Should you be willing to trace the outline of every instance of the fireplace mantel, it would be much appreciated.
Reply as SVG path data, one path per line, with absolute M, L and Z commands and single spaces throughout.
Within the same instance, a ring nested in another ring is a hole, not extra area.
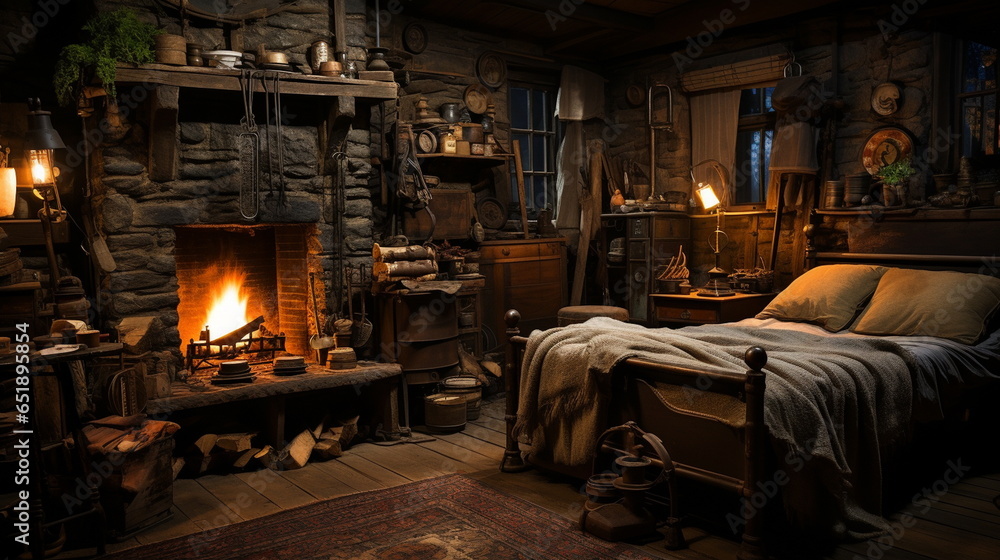
M 148 64 L 140 66 L 120 65 L 117 69 L 116 82 L 160 85 L 206 89 L 239 91 L 240 70 L 203 67 L 175 66 L 159 64 Z M 263 71 L 268 75 L 280 74 L 281 82 L 281 90 L 283 94 L 331 97 L 350 97 L 374 99 L 396 99 L 398 86 L 395 82 L 375 81 L 268 71 Z M 261 85 L 258 80 L 254 85 L 256 93 L 262 92 Z

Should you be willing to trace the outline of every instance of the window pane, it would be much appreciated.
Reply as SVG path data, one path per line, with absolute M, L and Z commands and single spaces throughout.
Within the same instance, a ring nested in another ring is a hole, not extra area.
M 761 131 L 740 131 L 737 135 L 736 170 L 733 178 L 735 189 L 733 195 L 735 199 L 731 203 L 737 204 L 757 202 L 760 201 L 754 197 L 754 193 L 759 193 L 760 185 L 760 176 L 762 164 L 760 160 L 761 146 Z
M 535 130 L 544 131 L 548 130 L 548 109 L 546 92 L 541 90 L 532 90 L 532 128 Z
M 522 88 L 512 87 L 510 91 L 511 103 L 510 111 L 511 125 L 513 128 L 526 129 L 529 127 L 529 105 L 528 101 L 529 97 L 529 90 Z
M 770 171 L 769 167 L 770 163 L 774 130 L 766 130 L 764 137 L 764 152 L 762 162 L 763 176 L 760 191 L 754 195 L 753 202 L 760 202 L 766 200 L 766 193 L 770 178 Z
M 542 175 L 537 175 L 533 177 L 533 196 L 531 208 L 537 210 L 545 208 L 547 202 L 546 177 Z
M 546 138 L 541 135 L 535 135 L 532 139 L 532 170 L 541 172 L 548 171 L 546 166 L 547 162 Z
M 997 153 L 997 132 L 996 109 L 996 96 L 992 95 L 984 96 L 983 127 L 983 145 L 985 154 L 990 155 Z
M 522 168 L 525 170 L 532 170 L 532 163 L 530 159 L 530 136 L 526 133 L 513 133 L 513 140 L 519 141 L 521 156 Z
M 962 154 L 965 156 L 977 155 L 981 153 L 982 141 L 982 121 L 981 100 L 980 96 L 964 99 L 962 110 Z
M 740 116 L 760 114 L 762 112 L 763 96 L 763 90 L 759 88 L 743 89 L 741 95 L 739 112 Z
M 773 112 L 774 110 L 772 103 L 772 95 L 775 88 L 773 87 L 764 88 L 764 108 L 765 112 Z
M 988 46 L 973 42 L 967 42 L 963 59 L 964 70 L 963 75 L 963 92 L 973 92 L 996 88 L 996 49 Z

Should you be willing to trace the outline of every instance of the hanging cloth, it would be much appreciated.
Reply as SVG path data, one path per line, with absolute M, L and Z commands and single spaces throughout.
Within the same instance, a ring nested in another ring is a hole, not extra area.
M 732 178 L 735 161 L 736 142 L 739 114 L 740 90 L 714 92 L 691 96 L 690 101 L 691 131 L 692 129 L 691 163 L 696 164 L 707 159 L 713 159 L 721 163 Z M 702 182 L 713 185 L 716 189 L 716 193 L 725 206 L 733 198 L 730 191 L 734 188 L 734 182 L 726 186 L 726 192 L 720 192 L 723 186 L 719 184 L 719 177 L 709 166 L 703 165 L 693 170 L 695 184 Z
M 817 156 L 817 143 L 819 131 L 813 122 L 820 105 L 816 96 L 819 89 L 818 81 L 812 76 L 795 76 L 782 79 L 776 85 L 772 95 L 772 104 L 776 112 L 776 123 L 769 165 L 770 179 L 768 187 L 767 209 L 776 209 L 779 192 L 784 191 L 784 205 L 791 207 L 802 207 L 812 200 L 809 192 L 816 187 L 816 174 L 819 168 Z

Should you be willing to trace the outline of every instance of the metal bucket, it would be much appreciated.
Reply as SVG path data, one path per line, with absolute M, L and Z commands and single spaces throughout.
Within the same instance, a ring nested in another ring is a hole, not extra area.
M 482 389 L 481 384 L 475 377 L 463 376 L 457 376 L 445 379 L 441 384 L 441 390 L 443 394 L 457 395 L 463 398 L 466 403 L 466 420 L 476 420 L 480 416 L 481 408 Z
M 424 398 L 425 408 L 425 423 L 428 431 L 439 433 L 445 433 L 461 431 L 465 428 L 466 422 L 467 407 L 465 398 L 459 395 L 444 393 L 431 394 Z

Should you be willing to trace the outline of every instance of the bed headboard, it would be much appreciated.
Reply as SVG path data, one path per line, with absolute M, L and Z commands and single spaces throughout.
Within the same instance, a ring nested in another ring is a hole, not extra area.
M 996 211 L 972 213 L 968 210 L 925 211 L 920 216 L 914 208 L 914 214 L 878 218 L 865 214 L 855 214 L 846 224 L 848 252 L 824 251 L 817 249 L 815 239 L 819 225 L 806 226 L 806 268 L 835 263 L 865 263 L 907 268 L 941 269 L 1000 276 L 1000 212 Z

